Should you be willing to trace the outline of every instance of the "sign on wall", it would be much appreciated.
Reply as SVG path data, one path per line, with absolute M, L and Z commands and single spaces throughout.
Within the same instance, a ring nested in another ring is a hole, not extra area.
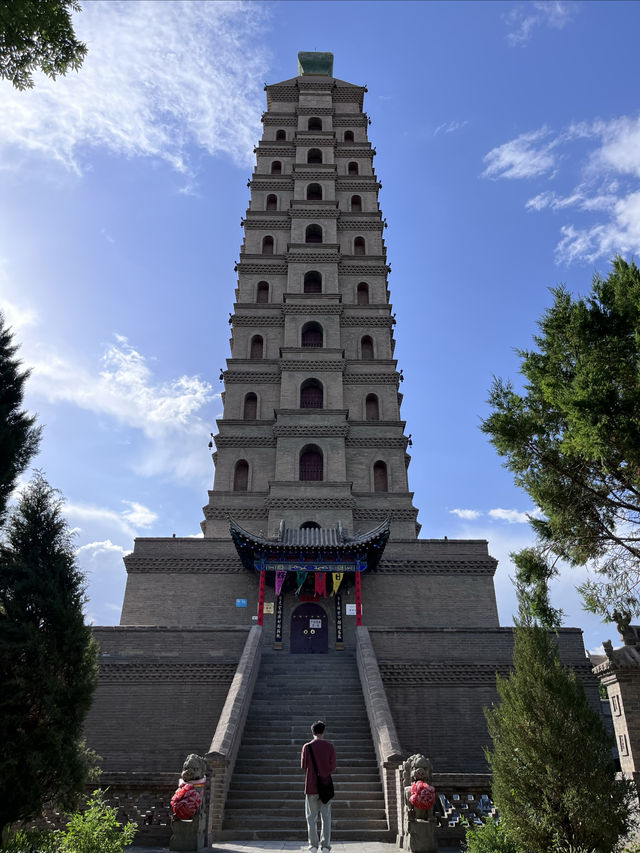
M 356 614 L 356 604 L 354 603 L 348 603 L 345 605 L 346 611 L 346 615 L 351 615 L 355 616 Z
M 236 607 L 239 608 L 247 608 L 248 604 L 248 600 L 243 598 L 237 598 L 236 601 Z
M 265 602 L 264 605 L 264 611 L 262 611 L 266 614 L 273 614 L 274 612 L 274 603 L 272 602 Z

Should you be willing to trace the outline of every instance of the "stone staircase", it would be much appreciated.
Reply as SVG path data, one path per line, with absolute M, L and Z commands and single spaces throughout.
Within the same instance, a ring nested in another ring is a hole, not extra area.
M 337 769 L 333 777 L 336 794 L 332 804 L 332 840 L 395 841 L 387 825 L 383 792 L 355 657 L 343 651 L 319 655 L 283 655 L 265 649 L 227 798 L 220 840 L 259 839 L 306 840 L 306 823 L 304 813 L 304 772 L 299 769 L 302 744 L 311 739 L 310 724 L 320 718 L 327 724 L 326 738 L 335 744 L 337 755 Z

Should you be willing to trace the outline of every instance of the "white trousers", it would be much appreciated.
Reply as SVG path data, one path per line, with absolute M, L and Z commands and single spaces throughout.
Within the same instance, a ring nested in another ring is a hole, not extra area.
M 322 848 L 331 849 L 330 839 L 331 835 L 331 801 L 325 804 L 322 803 L 318 794 L 307 794 L 305 797 L 305 809 L 308 831 L 309 848 Z M 321 821 L 321 838 L 319 843 L 318 837 L 317 822 L 318 814 L 320 815 Z

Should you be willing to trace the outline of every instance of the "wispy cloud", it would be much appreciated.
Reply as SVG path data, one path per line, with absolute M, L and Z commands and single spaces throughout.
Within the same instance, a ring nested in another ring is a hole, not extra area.
M 482 177 L 516 179 L 537 177 L 552 171 L 556 166 L 556 157 L 554 150 L 558 143 L 557 139 L 549 138 L 551 134 L 548 128 L 544 127 L 538 130 L 521 134 L 516 138 L 493 149 L 485 155 L 484 161 L 487 165 Z
M 20 357 L 32 371 L 27 387 L 28 393 L 52 403 L 68 403 L 101 416 L 109 417 L 120 426 L 134 430 L 144 438 L 144 444 L 132 464 L 135 471 L 146 476 L 167 475 L 179 482 L 202 482 L 204 450 L 213 414 L 206 408 L 219 397 L 210 384 L 199 377 L 185 375 L 167 380 L 158 379 L 149 365 L 149 359 L 133 347 L 124 336 L 116 335 L 113 343 L 106 345 L 99 362 L 91 363 L 77 354 L 61 353 L 56 347 L 42 339 L 43 332 L 35 312 L 0 298 L 0 310 L 5 311 L 8 317 L 24 316 L 29 318 L 29 327 L 22 327 Z M 135 514 L 140 519 L 140 505 L 132 503 L 128 512 L 131 519 Z
M 468 121 L 466 120 L 464 121 L 454 121 L 446 122 L 438 126 L 435 130 L 433 135 L 436 136 L 442 133 L 447 134 L 454 132 L 463 128 L 468 125 Z
M 223 154 L 242 166 L 251 163 L 254 141 L 259 135 L 259 122 L 266 57 L 260 43 L 267 15 L 263 4 L 235 0 L 219 3 L 184 0 L 148 0 L 144 2 L 112 1 L 83 3 L 83 12 L 74 16 L 74 26 L 79 38 L 87 42 L 89 51 L 81 71 L 53 81 L 38 74 L 34 90 L 19 93 L 9 85 L 0 86 L 0 147 L 7 168 L 13 154 L 19 157 L 28 152 L 38 154 L 80 174 L 87 167 L 87 147 L 95 146 L 123 156 L 147 156 L 165 161 L 181 173 L 190 172 L 190 149 L 197 147 L 212 155 Z
M 564 217 L 555 253 L 557 262 L 567 264 L 577 261 L 593 262 L 599 258 L 640 252 L 640 116 L 623 116 L 607 121 L 599 119 L 572 124 L 556 133 L 546 127 L 523 134 L 489 152 L 484 159 L 487 166 L 483 176 L 494 178 L 545 178 L 546 187 L 525 202 L 525 208 L 532 212 L 549 211 Z M 561 191 L 547 188 L 550 181 L 560 183 L 565 180 L 561 170 L 565 164 L 572 173 L 579 172 L 579 182 Z
M 488 515 L 492 518 L 496 520 L 504 521 L 510 524 L 521 524 L 529 522 L 529 513 L 524 512 L 513 509 L 497 508 L 489 510 Z
M 459 518 L 467 520 L 473 520 L 481 516 L 482 514 L 480 511 L 472 509 L 464 509 L 456 508 L 449 511 L 451 514 L 455 515 Z
M 546 27 L 558 30 L 564 28 L 576 14 L 578 5 L 575 1 L 570 3 L 565 0 L 527 0 L 518 4 L 503 16 L 508 28 L 506 39 L 511 46 L 523 46 L 527 44 L 537 28 Z

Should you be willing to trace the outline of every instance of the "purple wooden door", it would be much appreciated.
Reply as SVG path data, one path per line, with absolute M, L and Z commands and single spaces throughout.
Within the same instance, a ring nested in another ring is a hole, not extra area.
M 320 605 L 313 603 L 305 603 L 298 606 L 293 612 L 291 618 L 290 653 L 304 653 L 308 654 L 328 652 L 328 618 L 326 613 Z

